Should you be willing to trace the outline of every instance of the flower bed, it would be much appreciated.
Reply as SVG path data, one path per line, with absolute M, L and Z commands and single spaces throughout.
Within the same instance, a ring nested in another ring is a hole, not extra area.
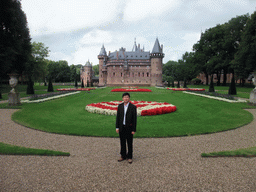
M 149 89 L 123 89 L 117 88 L 119 89 L 112 89 L 111 92 L 153 92 Z
M 173 105 L 166 102 L 161 102 L 141 101 L 130 101 L 130 103 L 134 104 L 137 108 L 137 116 L 159 115 L 162 114 L 170 113 L 176 111 L 177 107 Z M 88 112 L 101 114 L 108 115 L 117 115 L 117 109 L 119 104 L 123 102 L 124 101 L 109 101 L 111 102 L 106 102 L 94 103 L 87 105 L 85 108 Z
M 205 91 L 205 89 L 201 88 L 166 88 L 174 91 Z
M 60 88 L 62 89 L 57 89 L 57 91 L 88 91 L 96 89 L 94 88 Z

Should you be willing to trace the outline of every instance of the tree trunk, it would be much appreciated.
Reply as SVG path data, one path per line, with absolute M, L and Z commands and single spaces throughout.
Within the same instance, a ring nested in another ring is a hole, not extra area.
M 217 84 L 215 85 L 220 86 L 220 80 L 221 76 L 220 72 L 217 72 Z

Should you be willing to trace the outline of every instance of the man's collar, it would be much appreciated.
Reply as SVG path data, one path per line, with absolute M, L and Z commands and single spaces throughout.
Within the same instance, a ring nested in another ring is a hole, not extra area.
M 129 105 L 129 100 L 128 103 L 125 105 L 124 103 L 124 106 L 127 106 Z

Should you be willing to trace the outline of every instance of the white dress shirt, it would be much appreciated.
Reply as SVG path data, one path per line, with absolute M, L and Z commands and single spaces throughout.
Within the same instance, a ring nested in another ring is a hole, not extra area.
M 129 101 L 126 106 L 124 103 L 124 118 L 123 123 L 125 126 L 125 119 L 126 113 L 129 105 Z M 118 130 L 119 130 L 119 128 L 115 128 Z

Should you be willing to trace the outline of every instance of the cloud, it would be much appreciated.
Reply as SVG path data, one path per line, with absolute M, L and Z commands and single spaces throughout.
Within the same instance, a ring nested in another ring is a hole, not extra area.
M 151 0 L 153 1 L 147 0 L 130 0 L 126 5 L 125 9 L 124 10 L 124 20 L 129 21 L 134 21 L 141 20 L 147 17 L 152 17 L 160 15 L 164 12 L 168 10 L 170 10 L 169 11 L 173 9 L 177 6 L 180 5 L 181 1 L 173 0 L 156 0 L 158 1 Z
M 56 33 L 64 31 L 68 31 L 70 32 L 76 30 L 80 28 L 84 28 L 88 27 L 95 26 L 114 20 L 117 15 L 120 11 L 118 7 L 120 3 L 116 0 L 95 0 L 91 1 L 85 0 L 77 0 L 73 1 L 67 0 L 31 0 L 25 0 L 21 1 L 23 9 L 27 16 L 27 20 L 29 25 L 30 31 L 32 35 L 36 35 Z

